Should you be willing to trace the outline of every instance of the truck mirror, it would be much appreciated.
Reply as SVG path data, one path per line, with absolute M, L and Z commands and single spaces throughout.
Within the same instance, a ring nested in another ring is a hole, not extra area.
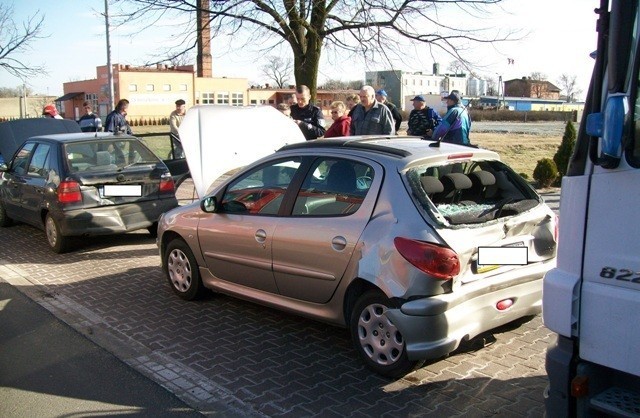
M 601 114 L 600 135 L 592 135 L 601 137 L 600 148 L 600 154 L 596 164 L 608 169 L 616 168 L 619 164 L 622 154 L 623 147 L 622 146 L 623 133 L 625 122 L 629 108 L 627 96 L 622 93 L 609 96 L 607 100 L 603 114 Z M 589 116 L 587 120 L 587 130 L 591 136 L 591 129 L 595 133 L 598 131 L 597 114 L 594 114 L 593 126 L 589 126 Z

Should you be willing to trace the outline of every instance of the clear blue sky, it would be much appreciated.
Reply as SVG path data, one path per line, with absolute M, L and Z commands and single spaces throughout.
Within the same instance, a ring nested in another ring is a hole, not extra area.
M 595 15 L 592 10 L 598 6 L 598 0 L 506 0 L 500 4 L 504 12 L 497 12 L 490 18 L 479 21 L 453 23 L 463 26 L 480 26 L 506 30 L 516 29 L 529 35 L 524 39 L 493 46 L 475 47 L 469 57 L 483 67 L 481 73 L 489 77 L 500 75 L 506 80 L 540 72 L 548 75 L 548 80 L 555 83 L 562 73 L 577 75 L 580 88 L 586 92 L 594 61 L 588 55 L 596 48 Z M 62 95 L 64 82 L 95 78 L 95 67 L 106 63 L 105 21 L 103 16 L 105 0 L 58 0 L 51 2 L 36 0 L 0 0 L 5 4 L 13 5 L 15 22 L 19 25 L 39 10 L 45 17 L 43 34 L 49 36 L 33 43 L 30 50 L 19 57 L 28 63 L 45 65 L 49 75 L 25 81 L 36 93 Z M 128 36 L 129 28 L 112 30 L 112 63 L 117 63 L 138 65 L 151 60 L 150 56 L 162 43 L 163 31 L 146 32 L 135 37 Z M 251 82 L 266 82 L 260 73 L 261 62 L 256 62 L 256 52 L 214 50 L 213 76 L 246 77 Z M 327 78 L 347 80 L 364 79 L 364 71 L 389 69 L 388 65 L 373 63 L 369 64 L 350 62 L 343 65 L 325 62 L 321 65 L 319 81 Z M 425 54 L 421 59 L 397 63 L 394 68 L 409 71 L 431 71 L 433 59 Z M 23 82 L 0 69 L 0 87 L 16 87 Z M 450 60 L 443 57 L 440 66 L 445 70 Z M 509 66 L 507 58 L 512 58 L 514 63 Z

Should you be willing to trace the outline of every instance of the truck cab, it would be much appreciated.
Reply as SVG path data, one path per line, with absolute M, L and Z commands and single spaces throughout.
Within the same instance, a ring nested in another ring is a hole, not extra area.
M 558 335 L 548 349 L 545 362 L 550 384 L 545 392 L 547 417 L 640 416 L 640 259 L 640 224 L 633 217 L 640 207 L 640 41 L 639 1 L 601 0 L 598 9 L 598 41 L 593 74 L 575 147 L 566 175 L 562 180 L 557 267 L 547 272 L 543 284 L 543 319 L 546 326 Z

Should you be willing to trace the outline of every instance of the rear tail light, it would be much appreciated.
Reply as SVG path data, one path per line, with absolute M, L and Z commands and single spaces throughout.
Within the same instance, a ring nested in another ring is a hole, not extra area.
M 168 174 L 166 174 L 161 177 L 160 182 L 159 189 L 160 193 L 171 193 L 175 192 L 175 184 L 173 178 Z
M 73 180 L 61 182 L 57 190 L 57 198 L 60 203 L 73 203 L 82 201 L 82 196 L 79 183 Z
M 400 237 L 394 238 L 394 244 L 399 253 L 409 262 L 414 266 L 424 272 L 437 279 L 444 280 L 450 280 L 460 272 L 460 263 L 457 255 L 452 249 L 434 244 Z

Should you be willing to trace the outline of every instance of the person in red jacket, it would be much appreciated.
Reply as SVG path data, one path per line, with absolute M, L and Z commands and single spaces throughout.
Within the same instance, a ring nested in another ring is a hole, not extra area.
M 335 101 L 330 105 L 331 111 L 331 116 L 333 123 L 330 127 L 325 133 L 324 138 L 336 137 L 345 136 L 349 136 L 350 132 L 351 118 L 345 114 L 347 110 L 345 104 L 341 101 Z

